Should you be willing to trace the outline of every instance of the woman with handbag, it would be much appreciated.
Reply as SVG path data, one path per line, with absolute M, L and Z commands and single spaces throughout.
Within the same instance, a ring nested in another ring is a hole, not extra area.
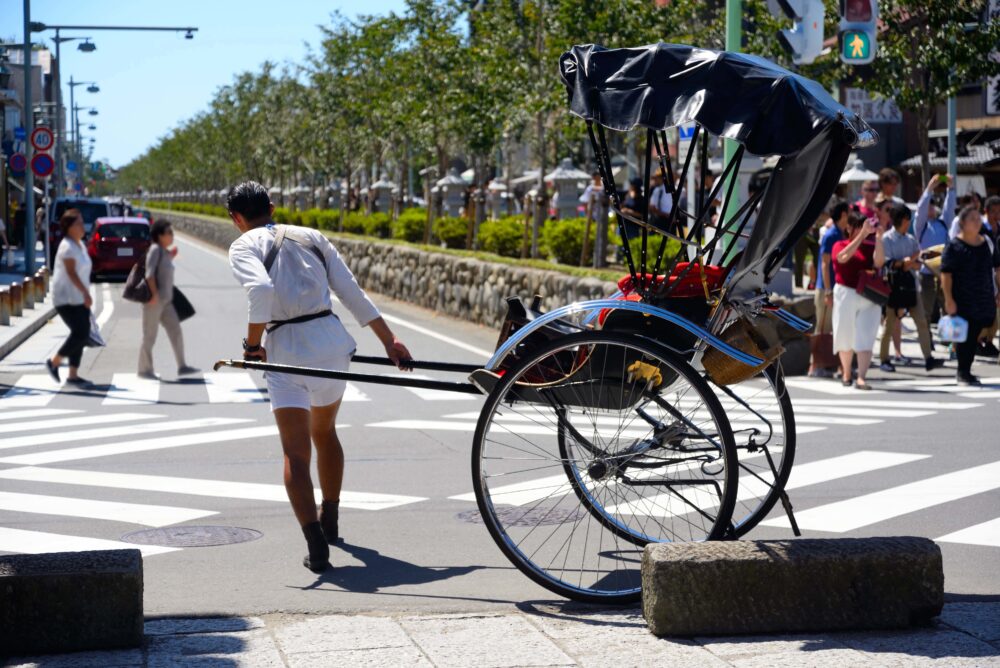
M 874 343 L 881 319 L 882 296 L 888 298 L 888 289 L 877 275 L 886 260 L 878 220 L 865 218 L 861 212 L 855 209 L 848 214 L 849 237 L 834 244 L 832 251 L 834 275 L 833 329 L 834 349 L 840 356 L 843 386 L 855 385 L 858 390 L 871 390 L 865 378 L 873 355 Z M 857 382 L 852 381 L 851 373 L 852 359 L 857 355 Z
M 174 268 L 173 261 L 178 249 L 170 247 L 173 241 L 173 229 L 168 221 L 156 221 L 150 228 L 152 242 L 147 254 L 145 264 L 146 269 L 145 278 L 150 294 L 150 299 L 142 305 L 142 339 L 138 362 L 138 376 L 145 379 L 158 380 L 153 367 L 152 350 L 161 324 L 166 331 L 178 366 L 178 375 L 196 374 L 200 369 L 186 365 L 183 338 L 177 310 L 174 304 Z
M 971 373 L 971 368 L 983 329 L 992 322 L 1000 305 L 1000 247 L 982 233 L 982 222 L 978 207 L 968 204 L 959 214 L 959 233 L 945 248 L 941 263 L 941 280 L 945 301 L 945 310 L 949 316 L 958 315 L 968 322 L 968 334 L 965 341 L 955 344 L 958 366 L 957 381 L 964 385 L 981 385 L 979 379 Z
M 59 316 L 70 329 L 69 335 L 54 357 L 45 361 L 48 372 L 56 382 L 60 382 L 59 369 L 64 357 L 68 360 L 69 370 L 66 383 L 83 387 L 91 383 L 78 375 L 83 349 L 88 344 L 91 328 L 91 314 L 92 298 L 90 294 L 90 278 L 92 262 L 82 241 L 85 234 L 84 220 L 79 209 L 72 208 L 65 211 L 59 220 L 63 236 L 55 256 L 52 281 L 53 304 Z

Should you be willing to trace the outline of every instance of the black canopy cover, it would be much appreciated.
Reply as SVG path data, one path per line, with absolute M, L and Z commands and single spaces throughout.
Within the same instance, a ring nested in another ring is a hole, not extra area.
M 759 156 L 781 155 L 764 194 L 753 233 L 733 272 L 744 288 L 758 287 L 772 278 L 784 257 L 821 214 L 840 178 L 851 149 L 874 145 L 879 138 L 863 119 L 835 101 L 818 83 L 788 71 L 760 57 L 664 43 L 633 48 L 607 49 L 598 45 L 577 45 L 560 58 L 560 72 L 568 91 L 570 111 L 577 116 L 614 130 L 627 131 L 639 126 L 659 130 L 695 121 L 710 133 L 742 143 L 748 153 Z

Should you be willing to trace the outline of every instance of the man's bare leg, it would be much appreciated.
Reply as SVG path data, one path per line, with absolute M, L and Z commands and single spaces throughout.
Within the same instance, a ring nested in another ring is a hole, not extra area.
M 339 503 L 342 486 L 344 469 L 344 453 L 336 432 L 336 419 L 340 404 L 339 401 L 326 406 L 312 408 L 310 412 L 310 433 L 317 452 L 317 462 L 320 484 L 323 496 L 322 510 L 320 520 L 324 534 L 329 544 L 335 544 L 339 536 Z
M 303 561 L 304 565 L 311 570 L 318 573 L 329 567 L 329 549 L 324 537 L 318 520 L 314 493 L 310 473 L 310 465 L 312 445 L 310 439 L 310 414 L 308 410 L 297 408 L 281 408 L 274 411 L 284 453 L 284 483 L 294 513 L 300 524 L 307 541 L 309 553 Z

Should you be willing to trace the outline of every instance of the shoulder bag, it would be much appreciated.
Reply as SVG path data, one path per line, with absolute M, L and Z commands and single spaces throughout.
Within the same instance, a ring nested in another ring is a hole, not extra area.
M 125 283 L 122 295 L 125 300 L 141 303 L 146 303 L 150 301 L 152 295 L 148 285 L 145 279 L 147 254 L 141 254 L 139 258 L 130 271 Z
M 888 274 L 890 290 L 887 306 L 897 309 L 910 309 L 917 305 L 918 294 L 916 280 L 912 271 L 901 268 L 891 270 Z
M 860 273 L 856 287 L 857 293 L 876 304 L 880 306 L 884 306 L 888 304 L 891 292 L 891 288 L 882 277 L 878 271 L 872 269 Z

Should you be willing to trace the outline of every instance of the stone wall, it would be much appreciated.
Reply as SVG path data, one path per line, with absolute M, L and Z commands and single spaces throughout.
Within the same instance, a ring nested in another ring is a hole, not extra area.
M 573 302 L 610 296 L 617 289 L 615 284 L 592 278 L 578 278 L 557 272 L 484 261 L 442 253 L 428 252 L 407 246 L 369 240 L 338 238 L 334 242 L 362 287 L 366 290 L 466 320 L 490 326 L 498 326 L 505 314 L 505 298 L 515 295 L 529 302 L 536 293 L 542 297 L 542 309 L 548 311 Z M 239 234 L 232 225 L 220 220 L 163 210 L 157 216 L 171 221 L 177 230 L 226 249 Z

